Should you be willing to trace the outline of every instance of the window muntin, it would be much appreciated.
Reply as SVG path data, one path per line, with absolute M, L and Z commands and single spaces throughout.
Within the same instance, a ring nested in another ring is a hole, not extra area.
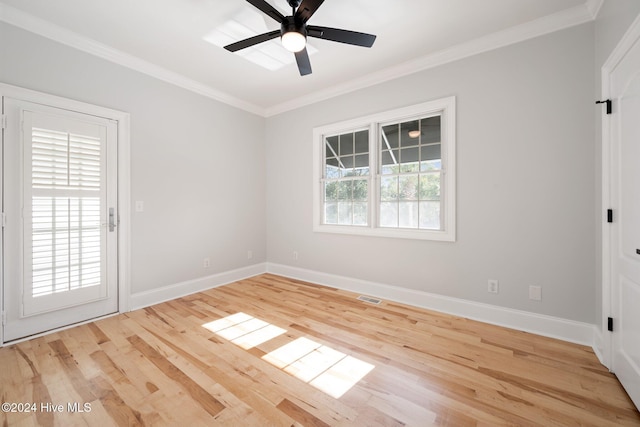
M 313 223 L 314 231 L 333 233 L 446 241 L 455 241 L 456 221 L 455 147 L 456 143 L 455 96 L 315 128 L 314 129 L 314 152 Z M 368 135 L 368 145 L 364 141 L 363 135 Z

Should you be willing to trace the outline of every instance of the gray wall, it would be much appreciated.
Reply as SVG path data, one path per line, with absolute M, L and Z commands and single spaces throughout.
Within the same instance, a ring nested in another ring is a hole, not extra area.
M 0 22 L 0 81 L 6 83 L 127 112 L 131 114 L 131 211 L 136 200 L 144 200 L 145 212 L 132 214 L 132 285 L 132 292 L 137 293 L 266 261 L 264 133 L 265 119 L 212 100 Z M 211 268 L 203 269 L 204 257 L 211 257 Z M 247 250 L 253 250 L 253 260 L 247 260 Z
M 244 112 L 21 30 L 0 22 L 0 81 L 131 113 L 132 199 L 145 201 L 145 211 L 132 216 L 132 291 L 136 293 L 267 261 L 593 323 L 601 322 L 600 239 L 600 115 L 592 100 L 600 94 L 599 69 L 640 10 L 637 0 L 606 0 L 595 23 L 587 24 L 472 57 L 266 119 Z M 313 127 L 455 94 L 458 105 L 458 242 L 446 243 L 312 233 L 311 164 L 311 131 Z M 543 300 L 536 303 L 527 299 L 528 285 L 543 286 Z M 500 294 L 486 293 L 486 280 L 500 279 Z M 211 256 L 212 268 L 203 270 L 202 259 Z M 246 250 L 253 250 L 254 258 L 248 262 Z M 239 165 L 229 159 L 243 159 Z
M 595 22 L 595 90 L 594 99 L 600 99 L 602 91 L 601 78 L 601 68 L 615 48 L 618 43 L 631 24 L 637 17 L 640 12 L 640 2 L 636 0 L 605 0 Z M 602 234 L 601 225 L 604 220 L 601 187 L 602 172 L 601 165 L 602 135 L 602 108 L 596 108 L 594 121 L 596 125 L 595 134 L 596 180 L 596 203 L 595 207 L 597 223 L 596 232 L 597 241 L 596 276 L 596 323 L 602 327 L 602 319 L 611 313 L 602 313 Z
M 565 318 L 594 323 L 595 289 L 595 175 L 593 105 L 594 24 L 590 23 L 451 63 L 267 119 L 266 133 L 267 175 L 267 240 L 269 261 L 303 268 Z M 312 232 L 312 127 L 451 95 L 457 96 L 458 241 L 454 243 L 335 235 Z M 528 285 L 542 285 L 542 302 L 528 300 Z M 489 278 L 500 280 L 500 294 L 487 294 Z M 292 258 L 293 251 L 300 253 L 297 261 Z

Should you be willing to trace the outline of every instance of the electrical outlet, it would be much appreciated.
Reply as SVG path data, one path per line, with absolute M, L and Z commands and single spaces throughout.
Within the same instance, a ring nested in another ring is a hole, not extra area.
M 203 261 L 203 267 L 205 268 L 209 268 L 211 264 L 210 258 L 209 257 L 205 257 Z
M 250 250 L 248 250 L 247 255 L 247 259 L 250 260 L 253 258 L 253 252 Z
M 490 293 L 496 293 L 496 295 L 499 291 L 499 284 L 498 280 L 493 279 L 489 279 L 488 282 L 488 286 L 487 291 Z
M 293 259 L 297 261 L 299 257 L 298 251 L 293 251 Z
M 529 299 L 539 301 L 542 299 L 541 290 L 541 286 L 535 286 L 531 285 L 533 286 L 529 286 Z

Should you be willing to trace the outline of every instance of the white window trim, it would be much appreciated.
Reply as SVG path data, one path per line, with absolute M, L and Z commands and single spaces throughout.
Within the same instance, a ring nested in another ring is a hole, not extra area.
M 456 103 L 455 96 L 431 101 L 406 107 L 314 128 L 313 137 L 313 231 L 318 232 L 381 237 L 416 239 L 452 242 L 456 241 Z M 443 217 L 443 230 L 433 230 L 378 227 L 379 197 L 379 184 L 378 157 L 379 124 L 413 118 L 420 115 L 428 115 L 433 113 L 442 113 L 441 125 L 443 186 L 444 190 L 442 204 L 445 213 Z M 369 226 L 332 225 L 322 224 L 323 210 L 322 198 L 323 194 L 322 171 L 324 155 L 324 136 L 369 128 L 371 159 L 369 181 L 368 212 Z

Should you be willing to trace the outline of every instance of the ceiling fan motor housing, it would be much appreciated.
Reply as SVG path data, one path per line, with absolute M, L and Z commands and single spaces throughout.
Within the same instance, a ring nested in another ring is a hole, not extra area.
M 281 25 L 281 36 L 289 32 L 297 32 L 301 34 L 306 38 L 307 36 L 307 32 L 306 27 L 303 23 L 298 20 L 293 16 L 287 16 L 282 20 Z

